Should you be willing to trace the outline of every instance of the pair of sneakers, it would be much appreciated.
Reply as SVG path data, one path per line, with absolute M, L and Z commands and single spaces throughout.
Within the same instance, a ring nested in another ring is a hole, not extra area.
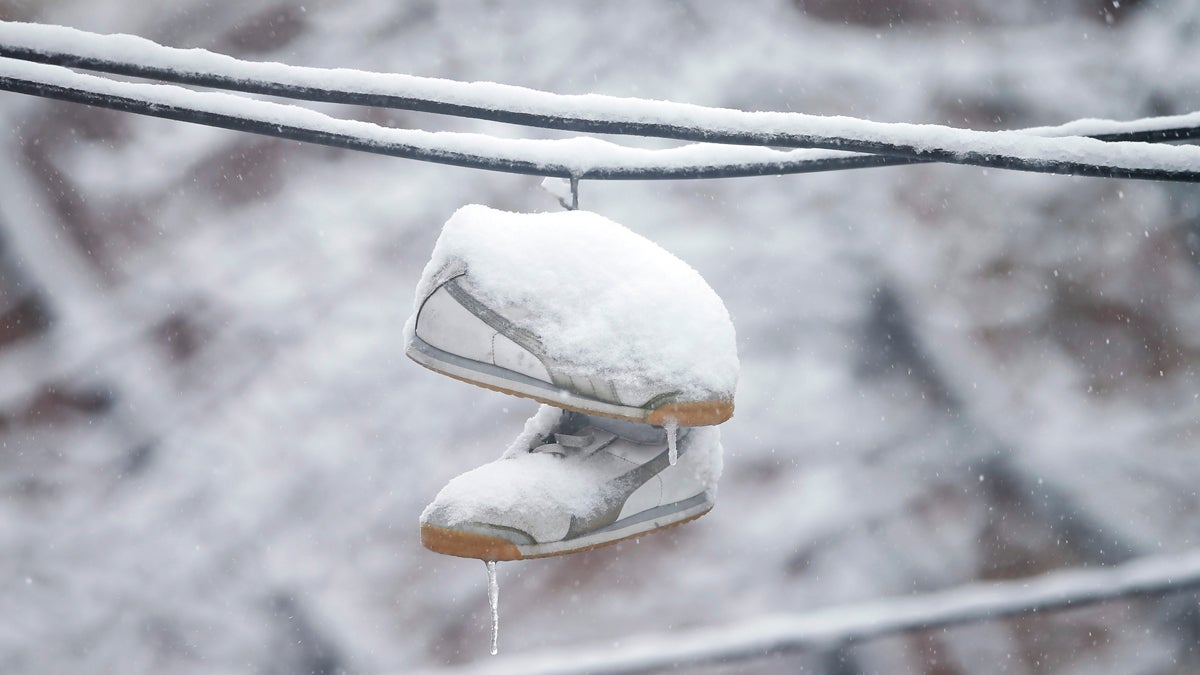
M 452 479 L 421 515 L 422 544 L 439 553 L 488 560 L 511 560 L 559 555 L 590 549 L 692 520 L 711 510 L 722 465 L 718 424 L 731 417 L 738 370 L 732 323 L 720 299 L 693 269 L 652 242 L 596 214 L 581 211 L 520 215 L 474 205 L 461 208 L 445 225 L 417 289 L 415 310 L 405 329 L 406 355 L 425 367 L 460 380 L 544 403 L 500 459 Z

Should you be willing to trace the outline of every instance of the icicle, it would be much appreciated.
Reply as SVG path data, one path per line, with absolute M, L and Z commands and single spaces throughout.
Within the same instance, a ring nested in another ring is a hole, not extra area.
M 498 655 L 498 634 L 499 628 L 498 597 L 499 593 L 496 569 L 496 561 L 485 561 L 489 578 L 488 593 L 489 602 L 491 610 L 492 627 L 491 655 Z
M 670 465 L 675 466 L 678 460 L 677 438 L 678 422 L 673 418 L 666 421 L 663 428 L 667 431 L 668 451 L 668 456 Z

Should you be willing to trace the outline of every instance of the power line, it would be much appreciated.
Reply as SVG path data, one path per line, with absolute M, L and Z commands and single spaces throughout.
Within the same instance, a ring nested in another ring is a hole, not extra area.
M 813 145 L 795 145 L 798 134 L 795 128 L 835 119 L 789 112 L 751 112 L 670 102 L 599 95 L 565 95 L 491 82 L 464 82 L 400 74 L 296 66 L 242 60 L 200 49 L 173 49 L 136 36 L 97 34 L 66 27 L 0 21 L 0 56 L 167 82 L 303 100 L 409 110 L 583 133 L 644 136 L 690 141 L 783 147 L 824 147 Z M 1022 131 L 1047 136 L 1083 135 L 1109 141 L 1156 142 L 1200 138 L 1200 113 L 1159 118 L 1147 129 L 1148 120 L 1137 122 L 1090 121 L 1091 131 L 1070 131 L 1080 123 Z M 878 129 L 913 125 L 890 125 L 852 120 Z M 835 136 L 825 140 L 838 145 Z
M 466 83 L 403 75 L 295 67 L 282 64 L 248 62 L 201 50 L 171 49 L 134 36 L 104 36 L 62 27 L 0 22 L 0 55 L 47 64 L 57 64 L 180 83 L 302 99 L 399 108 L 588 133 L 632 134 L 712 143 L 821 148 L 868 153 L 869 157 L 841 154 L 782 160 L 756 158 L 751 161 L 674 163 L 669 167 L 595 166 L 581 170 L 500 157 L 473 157 L 468 153 L 416 149 L 393 143 L 364 142 L 353 134 L 333 134 L 239 120 L 181 106 L 158 106 L 92 93 L 36 86 L 36 81 L 5 81 L 10 90 L 307 142 L 484 169 L 552 176 L 611 180 L 634 179 L 716 178 L 813 172 L 934 161 L 1050 173 L 1195 182 L 1200 171 L 1200 154 L 1190 150 L 1111 148 L 1095 140 L 1043 138 L 1075 133 L 1071 128 L 1090 127 L 1087 134 L 1103 141 L 1160 142 L 1200 137 L 1200 114 L 1126 122 L 1091 122 L 1017 132 L 981 132 L 928 125 L 881 124 L 847 118 L 831 118 L 791 113 L 754 113 L 665 102 L 592 95 L 568 96 L 492 83 Z
M 735 134 L 670 124 L 572 115 L 564 113 L 532 112 L 477 103 L 463 103 L 437 96 L 434 92 L 391 93 L 385 90 L 373 91 L 337 83 L 348 73 L 377 76 L 385 74 L 339 69 L 299 68 L 282 64 L 265 64 L 229 58 L 239 68 L 247 68 L 251 73 L 235 74 L 237 70 L 201 69 L 156 63 L 138 63 L 82 53 L 0 44 L 0 56 L 72 68 L 178 84 L 264 95 L 297 100 L 405 110 L 483 120 L 524 126 L 593 134 L 628 135 L 705 142 L 787 147 L 787 137 L 770 137 L 748 134 Z M 1200 137 L 1200 127 L 1182 122 L 1165 128 L 1136 131 L 1116 131 L 1086 136 L 1108 141 L 1154 142 L 1187 140 Z M 265 66 L 277 77 L 286 77 L 289 73 L 300 72 L 310 76 L 317 74 L 331 83 L 323 86 L 251 74 L 259 66 Z M 179 50 L 155 44 L 150 54 L 187 58 L 202 50 Z M 402 77 L 407 81 L 437 82 L 436 78 Z M 526 91 L 519 88 L 485 83 L 503 90 Z M 455 83 L 465 87 L 477 86 L 472 83 Z
M 779 151 L 757 148 L 687 146 L 665 150 L 646 150 L 626 147 L 591 138 L 555 140 L 501 139 L 479 134 L 393 129 L 359 121 L 338 119 L 307 109 L 216 92 L 199 92 L 166 85 L 128 83 L 73 72 L 59 67 L 0 58 L 0 89 L 144 115 L 334 147 L 471 168 L 543 176 L 613 180 L 697 179 L 774 175 L 896 164 L 893 159 L 830 151 L 808 150 Z
M 486 170 L 535 175 L 596 180 L 649 180 L 722 178 L 789 174 L 899 165 L 934 160 L 924 155 L 907 157 L 796 150 L 787 153 L 761 148 L 739 148 L 719 146 L 690 146 L 666 150 L 640 150 L 593 139 L 542 140 L 499 139 L 483 135 L 384 128 L 364 122 L 336 119 L 312 110 L 214 92 L 199 92 L 166 85 L 128 83 L 73 72 L 57 66 L 0 59 L 0 89 L 116 110 L 299 141 L 398 157 Z M 1030 159 L 974 152 L 941 161 L 1052 173 L 1107 177 L 1200 182 L 1200 147 L 1158 148 L 1188 151 L 1195 156 L 1195 162 L 1178 161 L 1158 168 L 1152 161 L 1137 169 L 1083 161 Z M 730 154 L 746 156 L 744 161 L 721 161 Z M 762 160 L 771 155 L 800 159 Z M 580 147 L 581 140 L 592 145 Z

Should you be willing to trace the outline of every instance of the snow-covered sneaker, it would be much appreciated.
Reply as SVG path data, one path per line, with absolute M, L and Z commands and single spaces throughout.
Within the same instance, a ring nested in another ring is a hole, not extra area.
M 713 506 L 721 465 L 719 431 L 716 427 L 680 428 L 677 432 L 677 462 L 673 463 L 668 429 L 542 406 L 502 458 L 452 479 L 420 516 L 423 545 L 437 553 L 488 560 L 515 560 L 575 553 L 686 522 L 707 513 Z
M 474 384 L 569 409 L 652 424 L 690 426 L 720 424 L 732 415 L 738 367 L 732 321 L 718 296 L 691 267 L 652 242 L 594 213 L 577 211 L 534 214 L 510 213 L 475 205 L 460 208 L 445 225 L 417 289 L 414 312 L 406 327 L 406 354 L 428 368 Z

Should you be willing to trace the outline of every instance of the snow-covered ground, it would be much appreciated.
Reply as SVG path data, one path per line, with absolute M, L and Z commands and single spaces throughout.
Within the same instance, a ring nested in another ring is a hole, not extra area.
M 501 454 L 537 405 L 437 377 L 403 357 L 403 332 L 415 286 L 445 219 L 468 202 L 509 210 L 559 210 L 538 180 L 337 151 L 3 94 L 0 183 L 0 369 L 0 672 L 404 672 L 489 658 L 487 578 L 482 564 L 428 554 L 417 541 L 417 515 L 448 479 Z M 726 464 L 716 510 L 679 530 L 564 559 L 500 565 L 502 653 L 607 641 L 914 593 L 1194 548 L 1198 525 L 1200 363 L 1200 204 L 1193 187 L 921 165 L 838 174 L 696 182 L 582 183 L 581 205 L 635 230 L 685 260 L 713 285 L 735 320 L 741 366 L 736 417 L 721 428 Z M 1127 119 L 1200 110 L 1200 9 L 1190 2 L 856 2 L 653 3 L 327 2 L 160 3 L 3 0 L 0 18 L 30 19 L 299 65 L 344 67 L 755 110 L 776 110 L 988 129 L 1058 124 L 1080 117 Z M 705 672 L 1186 673 L 1198 668 L 1193 594 L 870 641 L 832 654 L 793 653 Z M 548 138 L 565 135 L 419 114 L 319 105 L 321 112 L 392 126 Z M 11 310 L 41 301 L 46 327 L 21 340 Z

